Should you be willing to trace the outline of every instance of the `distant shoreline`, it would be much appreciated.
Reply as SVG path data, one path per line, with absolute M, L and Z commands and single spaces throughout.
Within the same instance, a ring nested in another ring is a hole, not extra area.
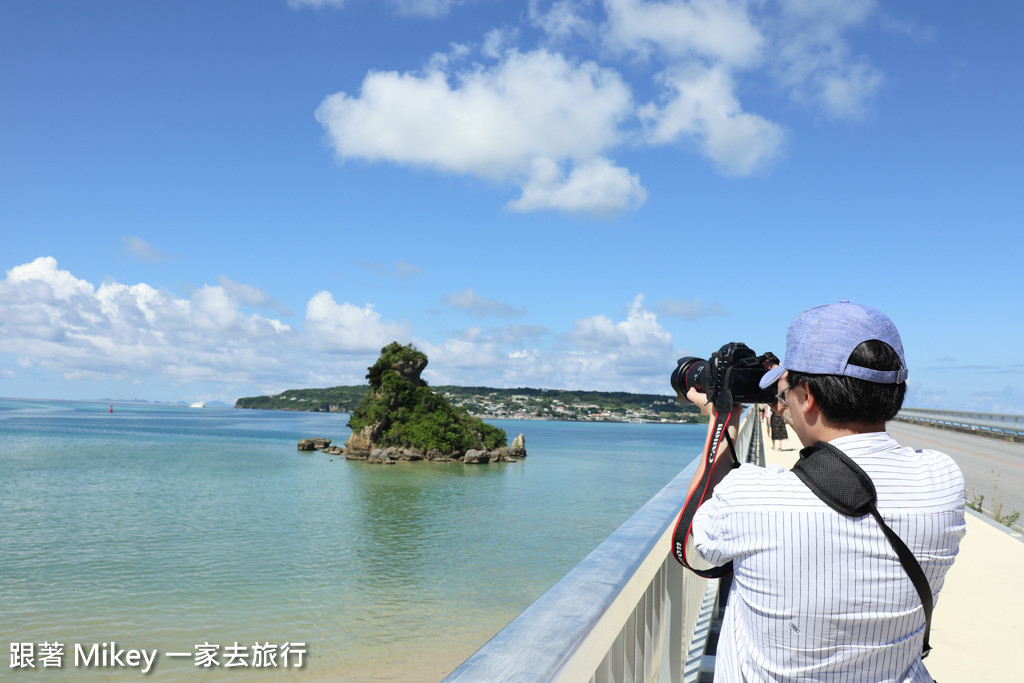
M 707 417 L 701 416 L 692 420 L 658 420 L 598 418 L 588 419 L 579 419 L 556 417 L 512 416 L 470 413 L 470 415 L 481 419 L 559 422 L 592 423 L 647 424 L 707 424 Z M 283 408 L 235 408 L 241 410 L 293 413 L 325 413 L 329 411 L 306 410 Z M 349 415 L 350 411 L 331 411 L 331 414 L 344 415 Z M 162 404 L 174 407 L 178 407 L 174 404 Z
M 280 408 L 261 407 L 257 408 L 242 407 L 219 401 L 208 402 L 204 408 L 189 408 L 189 404 L 183 401 L 167 402 L 156 400 L 108 398 L 32 398 L 8 396 L 0 396 L 0 400 L 53 401 L 73 403 L 94 403 L 98 405 L 112 405 L 116 408 L 120 405 L 141 405 L 141 407 L 190 409 L 194 411 L 229 410 L 263 411 L 275 413 L 333 413 L 339 415 L 350 415 L 352 411 L 322 411 L 310 409 Z M 669 418 L 660 419 L 601 417 L 591 417 L 584 419 L 551 415 L 546 416 L 528 415 L 498 415 L 491 413 L 468 412 L 470 416 L 484 420 L 522 420 L 548 422 L 572 422 L 591 423 L 600 422 L 624 424 L 682 425 L 691 424 L 708 424 L 708 419 L 699 414 L 681 413 L 686 419 L 676 420 Z
M 506 389 L 476 386 L 469 387 L 443 385 L 430 388 L 453 406 L 481 419 L 540 419 L 585 422 L 707 423 L 694 405 L 678 402 L 674 396 L 658 394 L 636 394 L 627 392 L 539 389 L 523 387 Z M 353 412 L 370 387 L 364 386 L 343 386 L 315 389 L 290 389 L 274 395 L 238 398 L 236 408 L 291 410 L 307 412 Z

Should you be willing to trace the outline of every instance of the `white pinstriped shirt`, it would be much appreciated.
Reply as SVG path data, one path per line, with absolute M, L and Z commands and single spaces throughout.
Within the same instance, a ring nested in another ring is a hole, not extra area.
M 734 560 L 734 578 L 717 650 L 715 682 L 919 683 L 932 681 L 920 657 L 925 620 L 921 599 L 880 528 L 870 514 L 856 520 L 839 515 L 813 494 L 793 473 L 777 465 L 764 468 L 747 464 L 729 473 L 693 518 L 694 545 L 701 557 L 716 565 Z M 937 597 L 965 532 L 965 484 L 958 466 L 944 453 L 903 448 L 885 432 L 842 437 L 831 442 L 860 464 L 875 483 L 879 513 L 917 557 Z

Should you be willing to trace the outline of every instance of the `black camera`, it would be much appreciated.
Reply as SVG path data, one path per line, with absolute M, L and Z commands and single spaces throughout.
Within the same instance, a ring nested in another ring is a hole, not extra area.
M 716 403 L 721 396 L 729 403 L 775 403 L 774 385 L 765 389 L 759 388 L 759 382 L 770 367 L 779 363 L 779 359 L 770 351 L 759 356 L 744 343 L 732 342 L 723 346 L 707 360 L 694 357 L 684 357 L 678 360 L 677 368 L 672 372 L 670 381 L 673 389 L 684 396 L 690 387 L 694 387 L 707 395 L 710 402 Z

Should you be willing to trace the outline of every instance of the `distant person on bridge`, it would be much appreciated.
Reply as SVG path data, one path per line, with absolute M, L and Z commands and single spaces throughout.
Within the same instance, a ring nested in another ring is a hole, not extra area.
M 775 465 L 765 468 L 749 465 L 730 470 L 715 463 L 712 471 L 725 473 L 709 498 L 697 510 L 691 525 L 696 552 L 716 566 L 734 562 L 734 577 L 717 650 L 715 681 L 731 682 L 927 683 L 933 681 L 922 661 L 925 614 L 922 599 L 880 527 L 871 516 L 847 517 L 832 509 L 792 472 Z M 845 302 L 806 310 L 789 325 L 784 362 L 762 377 L 761 388 L 778 383 L 774 413 L 782 415 L 805 447 L 826 441 L 847 455 L 873 479 L 880 515 L 910 549 L 924 571 L 933 597 L 938 595 L 965 532 L 965 483 L 958 466 L 944 453 L 902 447 L 885 432 L 885 423 L 897 414 L 905 397 L 907 368 L 901 340 L 893 321 L 875 309 Z M 686 396 L 707 415 L 712 409 L 704 395 L 691 388 Z
M 770 434 L 772 442 L 772 446 L 774 450 L 781 450 L 781 445 L 788 437 L 785 418 L 779 413 L 773 412 L 769 419 L 770 429 Z

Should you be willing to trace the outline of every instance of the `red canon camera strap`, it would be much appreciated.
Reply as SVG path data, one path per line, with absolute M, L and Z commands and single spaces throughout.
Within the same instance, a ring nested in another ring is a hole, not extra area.
M 710 493 L 710 478 L 723 435 L 730 446 L 730 453 L 736 468 L 739 464 L 736 459 L 735 448 L 726 430 L 733 412 L 727 412 L 724 416 L 716 410 L 703 455 L 698 465 L 696 477 L 697 483 L 688 494 L 673 533 L 673 555 L 678 562 L 698 575 L 707 578 L 718 578 L 731 574 L 733 565 L 731 561 L 724 566 L 705 569 L 697 569 L 690 565 L 686 558 L 686 544 L 691 535 L 691 527 L 694 514 Z

